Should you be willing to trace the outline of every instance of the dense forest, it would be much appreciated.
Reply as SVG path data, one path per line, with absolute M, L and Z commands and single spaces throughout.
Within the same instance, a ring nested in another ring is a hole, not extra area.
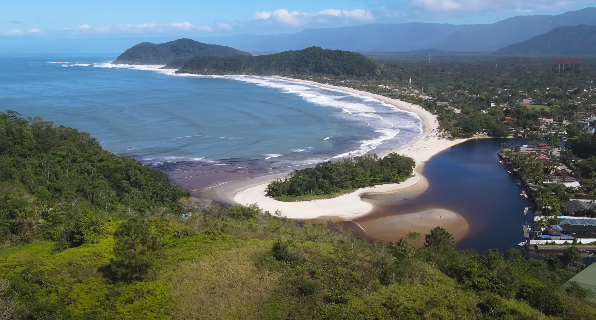
M 584 55 L 596 55 L 596 26 L 592 25 L 576 25 L 574 26 L 564 26 L 556 28 L 545 34 L 533 37 L 525 41 L 510 45 L 496 51 L 497 54 L 521 54 L 550 55 L 571 55 L 575 56 Z
M 292 171 L 287 179 L 272 181 L 267 187 L 267 196 L 284 201 L 295 201 L 331 197 L 360 188 L 381 184 L 402 182 L 411 177 L 416 162 L 411 158 L 393 153 L 391 153 L 381 159 L 375 154 L 368 154 L 363 156 L 351 158 L 345 158 L 335 162 L 330 161 L 317 164 L 315 167 Z
M 102 149 L 98 141 L 85 133 L 36 118 L 23 119 L 17 112 L 8 111 L 0 114 L 0 242 L 20 243 L 43 239 L 59 241 L 62 246 L 69 247 L 92 241 L 99 236 L 107 219 L 152 212 L 179 213 L 181 208 L 177 201 L 188 193 L 171 185 L 166 175 L 126 157 L 119 157 Z
M 194 57 L 201 56 L 221 56 L 225 57 L 234 56 L 250 56 L 250 54 L 230 47 L 212 44 L 207 44 L 184 38 L 160 44 L 155 44 L 147 42 L 140 43 L 128 49 L 117 58 L 113 63 L 118 64 L 165 65 L 177 60 L 175 64 L 170 66 L 171 68 L 178 67 L 184 64 L 180 61 L 186 61 Z
M 254 206 L 227 207 L 185 198 L 186 193 L 170 184 L 164 175 L 125 157 L 117 157 L 105 151 L 88 134 L 33 118 L 24 119 L 14 112 L 5 112 L 0 117 L 0 168 L 2 189 L 0 205 L 3 231 L 0 254 L 0 316 L 4 319 L 537 319 L 596 319 L 596 306 L 588 301 L 589 293 L 575 284 L 563 291 L 558 287 L 582 269 L 578 249 L 573 246 L 560 256 L 553 255 L 544 260 L 533 260 L 514 248 L 502 254 L 493 249 L 481 254 L 472 250 L 456 251 L 453 236 L 438 227 L 426 236 L 412 233 L 397 243 L 371 243 L 328 226 L 305 224 L 274 217 Z M 414 245 L 422 236 L 426 245 L 418 248 Z
M 309 75 L 317 75 L 359 77 L 365 78 L 379 76 L 382 72 L 382 65 L 359 53 L 339 50 L 329 50 L 318 47 L 312 47 L 301 50 L 291 51 L 268 55 L 224 57 L 196 57 L 190 60 L 179 69 L 178 73 L 187 73 L 211 75 L 225 75 L 229 74 L 238 75 L 288 75 L 292 74 Z

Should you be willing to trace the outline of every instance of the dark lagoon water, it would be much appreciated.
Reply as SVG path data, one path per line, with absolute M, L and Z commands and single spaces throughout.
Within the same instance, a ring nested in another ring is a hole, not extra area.
M 446 150 L 431 158 L 425 165 L 423 173 L 429 183 L 429 188 L 419 196 L 403 201 L 403 195 L 376 195 L 372 197 L 379 205 L 368 217 L 355 220 L 360 221 L 383 216 L 423 211 L 433 208 L 444 208 L 461 214 L 470 224 L 470 233 L 458 243 L 458 249 L 475 249 L 481 252 L 495 248 L 504 251 L 512 247 L 518 248 L 517 244 L 525 240 L 523 236 L 522 225 L 532 221 L 534 214 L 523 215 L 524 207 L 531 206 L 530 202 L 520 196 L 520 188 L 514 182 L 514 177 L 507 173 L 506 167 L 499 162 L 498 153 L 502 142 L 511 143 L 515 145 L 527 144 L 529 140 L 517 139 L 474 139 Z

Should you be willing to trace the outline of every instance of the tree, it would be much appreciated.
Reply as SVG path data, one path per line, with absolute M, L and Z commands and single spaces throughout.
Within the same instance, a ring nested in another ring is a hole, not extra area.
M 115 242 L 114 249 L 115 258 L 111 262 L 111 269 L 118 279 L 127 280 L 136 280 L 143 279 L 154 261 L 162 246 L 160 239 L 152 230 L 150 223 L 145 220 L 137 219 L 131 219 L 121 224 L 116 231 L 114 235 Z
M 567 248 L 561 257 L 561 263 L 565 266 L 570 267 L 572 266 L 579 261 L 581 261 L 581 254 L 580 256 L 579 249 L 574 245 Z
M 430 234 L 427 234 L 425 238 L 425 247 L 446 248 L 455 248 L 455 242 L 452 234 L 448 232 L 443 228 L 439 227 L 435 227 L 437 228 L 432 229 Z

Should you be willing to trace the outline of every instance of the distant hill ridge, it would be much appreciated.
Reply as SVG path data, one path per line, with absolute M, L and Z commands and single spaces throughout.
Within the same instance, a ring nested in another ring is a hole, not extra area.
M 497 54 L 541 54 L 580 55 L 596 55 L 596 26 L 590 25 L 579 25 L 575 26 L 566 26 L 556 28 L 545 34 L 534 37 L 528 40 L 510 45 L 496 51 Z
M 203 43 L 190 39 L 185 38 L 160 44 L 145 42 L 138 44 L 130 48 L 120 55 L 113 63 L 118 64 L 153 65 L 164 65 L 174 62 L 174 65 L 182 66 L 185 61 L 197 56 L 222 56 L 226 57 L 233 56 L 250 56 L 250 53 L 238 50 L 230 47 L 212 44 Z
M 573 26 L 579 24 L 596 25 L 596 8 L 590 7 L 579 10 L 566 12 L 558 15 L 544 15 L 516 16 L 493 23 L 487 24 L 474 24 L 460 25 L 441 23 L 425 23 L 417 22 L 393 24 L 373 24 L 332 28 L 307 29 L 294 34 L 266 35 L 245 35 L 218 37 L 210 38 L 210 41 L 252 52 L 280 52 L 290 50 L 296 50 L 313 46 L 367 53 L 374 52 L 406 52 L 414 50 L 434 49 L 446 52 L 493 52 L 508 45 L 527 40 L 535 36 L 544 34 L 555 28 L 562 26 Z
M 272 75 L 295 74 L 321 74 L 339 76 L 350 76 L 365 77 L 377 75 L 382 72 L 382 65 L 375 61 L 359 53 L 339 50 L 330 50 L 317 47 L 310 47 L 302 50 L 290 51 L 270 55 L 248 56 L 220 57 L 208 56 L 196 57 L 188 61 L 179 69 L 177 73 L 187 73 L 211 75 Z

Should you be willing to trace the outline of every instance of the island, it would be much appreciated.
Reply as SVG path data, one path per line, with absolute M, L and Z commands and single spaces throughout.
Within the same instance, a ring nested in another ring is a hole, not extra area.
M 316 167 L 293 171 L 287 178 L 273 181 L 268 184 L 266 195 L 281 201 L 300 201 L 330 198 L 362 188 L 383 184 L 400 183 L 411 177 L 416 164 L 414 159 L 394 153 L 391 153 L 381 159 L 375 153 L 353 158 L 345 158 L 335 162 L 329 161 L 317 164 Z
M 160 44 L 156 44 L 148 42 L 144 42 L 131 47 L 119 56 L 111 63 L 116 64 L 147 65 L 165 65 L 170 64 L 170 68 L 177 68 L 181 66 L 188 60 L 194 57 L 205 56 L 219 56 L 223 57 L 240 56 L 251 56 L 250 53 L 238 50 L 230 47 L 212 44 L 203 43 L 190 39 L 185 38 Z

